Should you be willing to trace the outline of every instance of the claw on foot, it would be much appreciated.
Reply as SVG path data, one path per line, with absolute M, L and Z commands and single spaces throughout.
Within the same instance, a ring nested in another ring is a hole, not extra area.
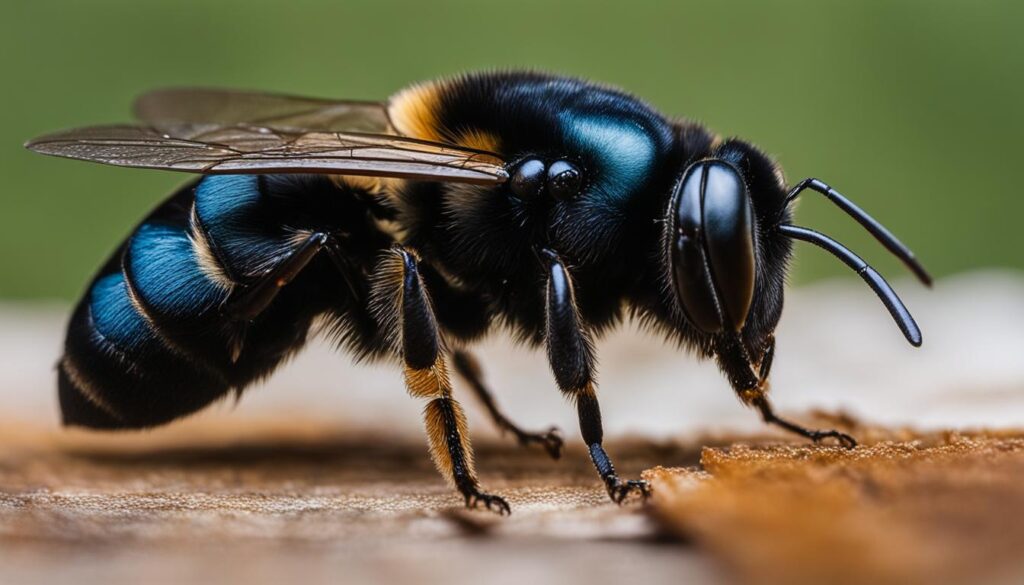
M 521 432 L 517 434 L 517 438 L 520 444 L 527 447 L 531 444 L 538 444 L 542 446 L 552 459 L 558 460 L 561 456 L 564 443 L 560 430 L 556 427 L 552 427 L 545 433 L 529 433 Z
M 477 491 L 473 491 L 465 495 L 465 504 L 467 508 L 474 509 L 480 508 L 482 504 L 488 510 L 496 513 L 502 516 L 510 515 L 511 511 L 510 507 L 506 500 L 502 497 Z
M 645 502 L 651 493 L 649 483 L 644 480 L 632 480 L 622 481 L 616 478 L 607 484 L 607 488 L 610 498 L 617 504 L 622 504 L 632 493 L 638 493 Z
M 766 423 L 776 425 L 788 431 L 802 436 L 811 439 L 814 443 L 818 443 L 826 438 L 835 438 L 841 446 L 847 449 L 852 449 L 857 446 L 857 442 L 854 438 L 847 434 L 834 430 L 823 431 L 819 430 L 811 430 L 782 418 L 776 416 L 766 398 L 762 396 L 753 403 L 761 412 L 763 418 Z
M 828 431 L 810 431 L 810 439 L 815 443 L 820 443 L 823 439 L 830 438 L 835 438 L 840 445 L 847 449 L 853 449 L 858 445 L 857 441 L 850 435 L 834 430 Z

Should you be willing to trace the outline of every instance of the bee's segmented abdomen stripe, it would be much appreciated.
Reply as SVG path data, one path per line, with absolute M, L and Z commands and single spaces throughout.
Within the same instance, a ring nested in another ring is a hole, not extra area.
M 231 364 L 229 336 L 221 326 L 224 320 L 219 308 L 230 292 L 208 276 L 193 246 L 193 242 L 184 226 L 158 222 L 148 222 L 141 225 L 129 240 L 124 257 L 124 271 L 134 295 L 148 318 L 170 342 L 188 350 L 188 355 L 219 372 Z
M 161 317 L 137 289 L 136 281 L 132 268 L 132 263 L 130 257 L 130 246 L 126 247 L 122 256 L 122 271 L 128 297 L 137 313 L 147 321 L 154 335 L 164 346 L 171 353 L 184 360 L 194 363 L 203 370 L 207 375 L 225 385 L 230 383 L 214 362 L 201 352 L 190 349 L 166 333 L 160 322 Z
M 294 246 L 293 235 L 284 229 L 283 219 L 268 202 L 272 197 L 265 193 L 268 189 L 266 180 L 260 175 L 219 175 L 204 178 L 195 188 L 194 211 L 197 225 L 202 227 L 193 236 L 203 238 L 210 249 L 210 256 L 216 258 L 227 280 L 233 283 L 247 283 L 252 276 L 273 265 L 280 257 L 283 250 Z M 200 266 L 212 267 L 212 263 L 199 256 Z
M 223 381 L 195 367 L 192 361 L 170 352 L 158 336 L 152 324 L 140 314 L 130 298 L 124 276 L 120 271 L 99 277 L 71 319 L 65 354 L 60 367 L 60 397 L 65 423 L 104 428 L 139 427 L 160 424 L 194 410 L 227 390 Z
M 194 251 L 201 267 L 207 276 L 225 288 L 230 288 L 239 282 L 239 278 L 234 274 L 231 266 L 226 260 L 223 252 L 217 243 L 211 236 L 199 213 L 196 205 L 193 200 L 189 215 L 189 230 Z
M 123 245 L 119 258 L 109 261 L 75 311 L 68 329 L 65 357 L 59 370 L 61 404 L 66 423 L 108 428 L 153 426 L 190 413 L 267 373 L 304 341 L 311 307 L 294 308 L 295 320 L 286 310 L 258 323 L 236 321 L 224 315 L 221 307 L 237 287 L 251 285 L 295 246 L 295 232 L 282 214 L 280 203 L 310 187 L 301 181 L 282 179 L 276 182 L 252 175 L 205 176 L 192 187 L 179 191 L 141 223 Z
M 69 353 L 64 355 L 58 365 L 58 389 L 59 397 L 65 416 L 65 422 L 75 422 L 67 420 L 67 412 L 76 412 L 79 420 L 88 420 L 88 426 L 106 428 L 117 428 L 123 426 L 125 422 L 123 415 L 112 405 L 104 397 L 98 386 L 83 373 L 83 369 L 75 364 L 74 359 Z

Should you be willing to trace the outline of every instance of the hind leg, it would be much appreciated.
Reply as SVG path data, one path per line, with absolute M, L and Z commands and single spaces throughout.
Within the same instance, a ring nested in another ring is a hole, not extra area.
M 299 246 L 277 264 L 265 272 L 257 281 L 250 285 L 236 287 L 224 302 L 222 312 L 227 316 L 238 321 L 250 321 L 264 311 L 276 297 L 282 288 L 294 279 L 317 255 L 328 244 L 330 237 L 326 234 L 319 232 L 313 232 Z

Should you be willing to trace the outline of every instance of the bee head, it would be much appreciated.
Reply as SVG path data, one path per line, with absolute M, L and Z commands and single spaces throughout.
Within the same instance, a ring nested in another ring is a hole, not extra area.
M 666 280 L 671 283 L 675 304 L 690 325 L 702 334 L 741 338 L 751 351 L 764 347 L 781 316 L 783 289 L 793 240 L 807 241 L 829 252 L 857 273 L 876 293 L 908 341 L 915 346 L 921 344 L 921 333 L 909 312 L 888 283 L 858 255 L 823 233 L 791 224 L 790 206 L 802 192 L 818 192 L 854 219 L 906 265 L 927 286 L 932 280 L 910 250 L 881 224 L 841 194 L 818 179 L 808 178 L 787 190 L 781 171 L 767 156 L 743 141 L 731 139 L 685 169 L 674 185 L 666 212 L 664 235 Z
M 709 342 L 739 338 L 752 354 L 758 355 L 768 344 L 781 317 L 785 283 L 792 251 L 792 241 L 777 231 L 774 226 L 790 220 L 785 179 L 777 164 L 767 155 L 743 140 L 729 139 L 709 149 L 702 158 L 690 161 L 682 168 L 669 190 L 663 217 L 661 272 L 667 302 L 675 315 L 674 322 L 680 333 L 688 332 Z

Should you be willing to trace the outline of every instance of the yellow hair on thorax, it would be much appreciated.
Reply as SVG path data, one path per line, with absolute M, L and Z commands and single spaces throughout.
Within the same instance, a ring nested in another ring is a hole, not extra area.
M 390 99 L 388 105 L 388 117 L 393 128 L 398 134 L 415 138 L 436 142 L 442 142 L 437 114 L 441 89 L 439 82 L 427 82 L 414 85 L 399 92 Z
M 388 114 L 393 130 L 401 135 L 433 142 L 447 143 L 472 149 L 498 153 L 501 143 L 496 136 L 488 132 L 471 128 L 446 128 L 442 126 L 438 112 L 441 104 L 441 96 L 451 81 L 434 81 L 414 85 L 395 94 L 388 102 Z

